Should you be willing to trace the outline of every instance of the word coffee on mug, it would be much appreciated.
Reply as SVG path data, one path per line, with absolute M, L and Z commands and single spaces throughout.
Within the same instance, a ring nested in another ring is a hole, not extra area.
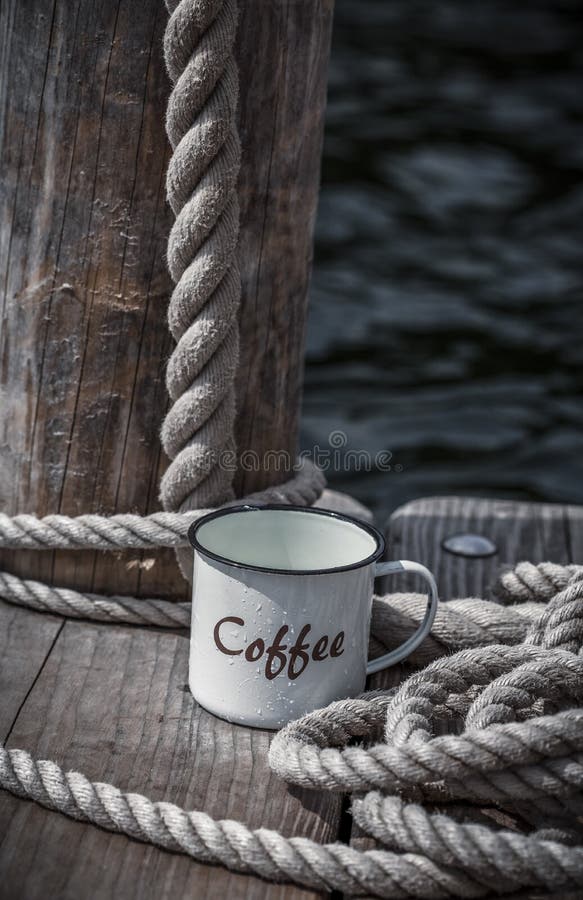
M 194 522 L 188 533 L 194 549 L 194 562 L 189 683 L 195 699 L 209 711 L 232 722 L 271 729 L 336 700 L 363 692 L 367 675 L 406 658 L 428 634 L 432 626 L 438 601 L 435 579 L 424 566 L 411 561 L 378 562 L 385 549 L 383 534 L 370 525 L 328 510 L 288 506 L 233 506 L 212 513 Z M 404 570 L 422 574 L 429 586 L 427 611 L 424 620 L 407 641 L 398 648 L 367 664 L 367 658 L 374 578 Z
M 294 643 L 290 646 L 283 642 L 291 630 L 288 625 L 281 626 L 271 644 L 266 648 L 264 639 L 258 636 L 248 644 L 244 654 L 247 661 L 253 663 L 265 658 L 265 678 L 271 680 L 283 673 L 291 680 L 298 678 L 305 670 L 311 659 L 320 662 L 328 657 L 339 657 L 344 651 L 344 631 L 340 631 L 330 642 L 328 635 L 322 635 L 313 646 L 307 641 L 312 626 L 308 623 L 302 627 Z M 244 627 L 246 622 L 238 617 L 229 616 L 222 619 L 214 626 L 214 641 L 218 650 L 228 656 L 236 656 L 243 653 L 243 649 L 230 649 L 221 639 L 221 627 L 230 623 Z

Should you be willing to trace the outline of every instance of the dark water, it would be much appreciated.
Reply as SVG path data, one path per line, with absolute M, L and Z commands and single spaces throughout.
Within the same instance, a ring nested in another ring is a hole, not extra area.
M 337 0 L 321 197 L 309 327 L 302 446 L 326 446 L 331 430 L 345 431 L 349 450 L 392 451 L 393 472 L 330 471 L 329 483 L 369 504 L 381 519 L 397 505 L 415 496 L 452 492 L 583 503 L 583 246 L 583 3 L 497 2 L 386 0 Z

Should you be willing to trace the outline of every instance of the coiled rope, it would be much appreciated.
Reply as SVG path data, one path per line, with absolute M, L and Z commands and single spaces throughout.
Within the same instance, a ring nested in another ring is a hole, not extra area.
M 355 896 L 447 898 L 509 893 L 525 887 L 558 891 L 578 890 L 583 882 L 583 850 L 578 819 L 583 813 L 583 640 L 570 649 L 583 621 L 583 568 L 522 564 L 503 576 L 498 588 L 508 604 L 520 594 L 517 604 L 505 607 L 470 599 L 443 605 L 436 633 L 422 645 L 420 658 L 434 660 L 395 691 L 375 692 L 329 705 L 287 726 L 275 736 L 270 749 L 270 766 L 284 779 L 307 787 L 355 793 L 352 812 L 356 823 L 386 847 L 362 852 L 341 843 L 322 845 L 304 838 L 287 838 L 273 830 L 247 828 L 242 822 L 212 820 L 208 815 L 119 790 L 113 785 L 93 782 L 80 773 L 66 773 L 52 761 L 33 759 L 25 750 L 0 748 L 0 787 L 70 816 L 211 863 L 278 881 L 289 881 L 316 889 L 336 889 Z M 427 812 L 418 801 L 450 803 L 459 800 L 495 804 L 539 825 L 530 835 L 455 821 L 450 814 Z M 416 620 L 422 616 L 421 597 L 407 595 L 377 599 L 372 627 L 380 647 L 392 647 L 391 614 Z M 437 734 L 438 725 L 446 720 L 461 724 L 461 734 Z M 470 646 L 450 655 L 452 647 L 463 644 L 465 632 Z M 487 646 L 474 645 L 479 628 Z M 524 598 L 524 579 L 530 583 L 528 598 Z M 509 643 L 487 643 L 488 639 L 500 641 L 504 633 Z M 557 579 L 551 595 L 549 574 Z

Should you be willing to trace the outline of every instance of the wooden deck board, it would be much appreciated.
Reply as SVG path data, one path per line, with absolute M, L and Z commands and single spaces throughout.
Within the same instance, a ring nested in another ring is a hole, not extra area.
M 55 616 L 39 615 L 33 612 L 20 609 L 0 602 L 0 734 L 3 741 L 8 737 L 20 710 L 36 680 L 55 642 L 62 627 L 62 619 Z
M 267 762 L 269 732 L 235 727 L 206 713 L 196 705 L 187 687 L 188 636 L 143 629 L 67 621 L 13 726 L 8 745 L 25 748 L 37 757 L 54 759 L 66 768 L 80 770 L 93 779 L 112 782 L 122 789 L 144 793 L 153 799 L 165 799 L 219 817 L 241 819 L 251 826 L 276 828 L 287 834 L 305 835 L 321 841 L 335 839 L 340 815 L 340 797 L 292 792 L 270 772 Z M 310 891 L 268 884 L 256 878 L 234 874 L 77 822 L 4 794 L 0 806 L 0 866 L 3 898 L 34 900 L 38 898 L 154 898 L 182 896 L 276 898 L 289 900 L 316 896 Z
M 454 497 L 436 497 L 413 501 L 395 511 L 388 522 L 386 534 L 390 558 L 409 558 L 423 563 L 436 574 L 442 600 L 471 596 L 492 597 L 492 589 L 501 566 L 514 564 L 525 559 L 532 562 L 550 561 L 558 563 L 583 562 L 583 508 L 574 506 Z M 498 554 L 484 559 L 469 559 L 451 555 L 442 549 L 442 541 L 453 534 L 470 532 L 485 535 L 497 544 Z M 413 670 L 403 665 L 370 678 L 369 687 L 388 687 L 397 683 Z M 393 590 L 422 590 L 422 585 L 411 576 L 403 575 L 391 580 Z M 350 844 L 360 849 L 368 849 L 377 845 L 354 825 Z M 466 808 L 468 818 L 480 815 L 470 804 L 460 804 L 458 812 Z M 529 895 L 533 900 L 550 896 L 538 891 Z

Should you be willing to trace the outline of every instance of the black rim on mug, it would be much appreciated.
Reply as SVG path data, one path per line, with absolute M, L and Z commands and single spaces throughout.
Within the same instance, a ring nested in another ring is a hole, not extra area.
M 321 575 L 345 572 L 364 567 L 376 561 L 384 555 L 386 543 L 383 534 L 372 525 L 347 515 L 324 509 L 283 504 L 275 504 L 255 505 L 247 504 L 227 507 L 214 511 L 193 522 L 188 531 L 188 538 L 192 547 L 203 556 L 232 567 L 273 574 L 296 575 Z M 261 511 L 264 510 L 276 510 L 315 515 L 349 523 L 368 533 L 375 541 L 377 545 L 373 553 L 367 557 L 347 565 L 320 569 L 290 569 L 262 566 L 239 562 L 211 551 L 201 544 L 197 536 L 197 531 L 212 520 L 230 515 Z

